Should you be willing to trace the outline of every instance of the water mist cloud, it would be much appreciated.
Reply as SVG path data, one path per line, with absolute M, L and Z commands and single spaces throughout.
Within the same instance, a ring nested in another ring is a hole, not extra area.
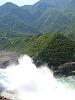
M 15 95 L 15 96 L 14 100 L 43 100 L 41 99 L 46 100 L 61 100 L 59 99 L 64 100 L 62 99 L 67 100 L 67 99 L 70 100 L 75 100 L 74 96 L 75 94 L 71 91 L 70 90 L 65 88 L 62 83 L 57 81 L 54 77 L 52 72 L 49 70 L 47 66 L 42 66 L 39 68 L 37 68 L 33 62 L 33 61 L 29 56 L 25 55 L 25 56 L 20 57 L 18 61 L 19 61 L 19 64 L 17 65 L 12 65 L 12 66 L 7 68 L 4 70 L 3 70 L 6 74 L 6 76 L 8 80 L 8 82 L 6 81 L 4 82 L 8 84 L 6 89 L 8 89 L 6 90 L 10 92 L 9 93 L 5 93 L 3 94 L 9 97 L 13 97 L 10 95 Z
M 55 80 L 52 75 L 52 74 L 48 68 L 46 67 L 45 66 L 38 69 L 35 65 L 32 60 L 29 56 L 25 55 L 26 56 L 20 57 L 19 62 L 19 64 L 14 66 L 9 67 L 4 71 L 7 73 L 9 81 L 10 81 L 9 89 L 12 89 L 10 90 L 15 89 L 19 89 L 17 88 L 26 90 L 31 91 L 45 91 L 47 90 L 48 92 L 48 88 L 50 91 L 50 87 L 52 90 L 55 83 Z M 51 81 L 49 80 L 52 79 Z M 51 88 L 50 86 L 51 84 Z

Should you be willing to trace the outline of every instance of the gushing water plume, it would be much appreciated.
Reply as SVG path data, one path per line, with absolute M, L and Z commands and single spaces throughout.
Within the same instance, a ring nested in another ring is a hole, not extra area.
M 9 93 L 3 94 L 7 96 L 7 94 L 8 94 L 10 98 L 10 93 L 11 95 L 15 95 L 16 99 L 15 97 L 14 100 L 64 100 L 62 99 L 67 100 L 75 100 L 74 92 L 70 91 L 70 89 L 69 88 L 65 88 L 65 87 L 62 83 L 58 81 L 54 78 L 52 73 L 46 66 L 42 66 L 39 68 L 37 68 L 33 62 L 33 61 L 29 56 L 25 55 L 25 56 L 19 58 L 19 64 L 17 65 L 12 65 L 4 70 L 4 69 L 0 71 L 5 74 L 2 75 L 2 76 L 4 75 L 4 77 L 1 82 L 3 82 L 3 84 L 6 84 L 6 91 L 9 91 Z M 7 79 L 4 79 L 5 78 Z

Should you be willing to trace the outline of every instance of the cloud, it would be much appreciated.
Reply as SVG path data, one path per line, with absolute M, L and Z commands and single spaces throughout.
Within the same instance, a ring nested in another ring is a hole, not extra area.
M 7 2 L 11 2 L 20 6 L 26 5 L 30 5 L 33 4 L 39 0 L 0 0 L 0 5 L 1 5 Z

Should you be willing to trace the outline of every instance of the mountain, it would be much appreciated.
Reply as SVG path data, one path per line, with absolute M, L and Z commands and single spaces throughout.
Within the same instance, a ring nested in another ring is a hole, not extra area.
M 30 33 L 37 34 L 47 32 L 62 32 L 66 33 L 71 34 L 73 33 L 74 35 L 75 30 L 74 25 L 75 27 L 75 19 L 74 21 L 75 15 L 75 1 L 73 0 L 41 0 L 39 1 L 33 5 L 27 5 L 20 7 L 10 2 L 5 3 L 4 5 L 0 6 L 0 32 L 5 33 L 5 32 L 10 34 L 13 35 L 13 34 L 16 35 L 22 34 L 23 35 Z
M 71 0 L 71 2 L 69 2 L 67 7 L 65 8 L 64 12 L 69 16 L 75 16 L 75 0 Z
M 64 12 L 70 19 L 70 20 L 66 27 L 65 32 L 66 33 L 70 36 L 70 37 L 75 38 L 75 0 L 71 0 L 71 1 L 68 5 L 64 11 Z
M 7 3 L 1 6 L 0 7 L 0 16 L 1 14 L 0 19 L 0 31 L 3 32 L 27 32 L 28 33 L 33 32 L 34 33 L 35 28 L 30 27 L 32 26 L 32 19 L 31 21 L 32 17 L 28 11 L 29 10 L 24 10 L 18 6 L 9 2 L 7 2 Z
M 37 27 L 40 31 L 41 33 L 44 32 L 63 32 L 70 19 L 70 18 L 65 15 L 56 9 L 54 8 L 48 8 L 36 22 L 37 26 Z
M 40 0 L 39 4 L 40 3 L 43 2 L 41 3 L 46 3 L 52 5 L 53 5 L 58 8 L 63 8 L 68 5 L 69 2 L 70 4 L 71 0 Z
M 67 5 L 67 3 L 70 3 L 70 0 L 67 0 L 67 2 L 64 0 L 41 0 L 35 4 L 30 8 L 32 9 L 31 12 L 33 13 L 34 19 L 34 26 L 36 23 L 36 26 L 40 33 L 41 31 L 41 33 L 48 32 L 63 32 L 65 28 L 66 28 L 70 21 L 71 20 L 70 17 L 67 16 L 64 12 L 63 10 L 62 12 L 63 7 L 62 9 L 61 5 L 64 6 L 64 4 Z

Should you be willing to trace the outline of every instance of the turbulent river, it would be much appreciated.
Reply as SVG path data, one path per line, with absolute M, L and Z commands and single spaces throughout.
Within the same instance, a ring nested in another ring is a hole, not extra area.
M 54 77 L 52 72 L 45 66 L 41 66 L 40 68 L 37 68 L 30 57 L 26 55 L 21 57 L 20 57 L 18 61 L 19 61 L 19 64 L 17 65 L 13 65 L 9 66 L 5 69 L 0 69 L 0 88 L 2 95 L 3 95 L 10 98 L 14 100 L 75 100 L 75 76 L 65 77 L 60 78 L 56 78 Z

